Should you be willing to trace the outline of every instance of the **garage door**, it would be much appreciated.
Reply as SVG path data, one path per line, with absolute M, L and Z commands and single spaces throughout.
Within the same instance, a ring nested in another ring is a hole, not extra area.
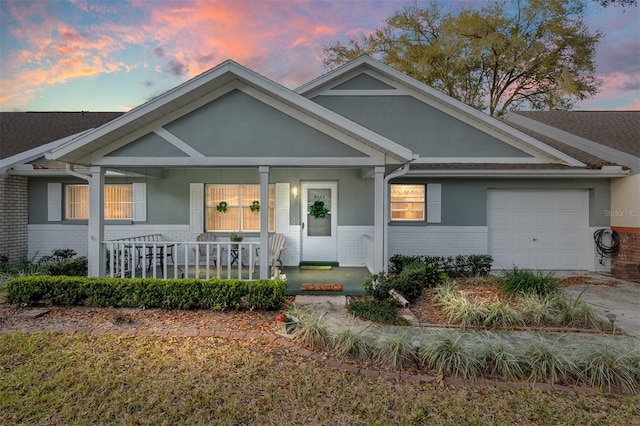
M 498 269 L 510 268 L 514 265 L 525 268 L 542 269 L 585 269 L 585 240 L 588 224 L 588 190 L 488 190 L 488 212 L 489 252 L 494 258 L 494 267 Z

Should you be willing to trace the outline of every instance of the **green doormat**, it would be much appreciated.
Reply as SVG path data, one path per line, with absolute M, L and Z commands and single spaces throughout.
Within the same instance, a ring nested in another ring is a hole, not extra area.
M 303 265 L 299 267 L 301 271 L 302 270 L 332 270 L 333 267 L 329 265 Z

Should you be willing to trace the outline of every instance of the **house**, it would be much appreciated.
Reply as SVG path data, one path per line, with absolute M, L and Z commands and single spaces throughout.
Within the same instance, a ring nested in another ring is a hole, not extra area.
M 286 236 L 283 265 L 317 262 L 366 267 L 373 272 L 383 270 L 392 254 L 450 255 L 484 253 L 494 255 L 496 268 L 521 267 L 610 271 L 610 259 L 600 257 L 592 234 L 598 229 L 610 230 L 612 183 L 633 173 L 623 163 L 518 124 L 492 118 L 368 57 L 361 57 L 292 91 L 232 61 L 225 62 L 166 93 L 103 124 L 60 138 L 31 152 L 2 157 L 0 166 L 11 189 L 14 179 L 25 179 L 28 199 L 27 250 L 28 257 L 65 247 L 88 255 L 91 276 L 109 273 L 108 253 L 117 253 L 113 241 L 132 241 L 133 236 L 161 234 L 165 243 L 169 241 L 177 262 L 188 266 L 196 236 L 205 231 L 226 239 L 231 232 L 242 232 L 247 248 L 266 247 L 270 232 Z M 260 265 L 259 276 L 268 277 L 268 264 Z M 309 211 L 326 213 L 316 218 Z

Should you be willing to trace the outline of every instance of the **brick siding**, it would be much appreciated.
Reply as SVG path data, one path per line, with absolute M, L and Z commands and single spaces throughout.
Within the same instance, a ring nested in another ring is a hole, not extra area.
M 28 213 L 28 200 L 27 177 L 17 176 L 2 174 L 0 177 L 0 254 L 8 255 L 10 264 L 14 265 L 27 258 L 27 235 Z
M 635 281 L 640 281 L 640 228 L 634 228 L 612 227 L 618 234 L 620 239 L 620 250 L 618 255 L 612 261 L 612 266 L 611 273 L 617 278 Z

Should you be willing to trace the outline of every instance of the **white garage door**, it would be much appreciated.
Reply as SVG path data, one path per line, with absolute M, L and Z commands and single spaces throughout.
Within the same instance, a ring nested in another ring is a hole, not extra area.
M 544 269 L 585 269 L 585 240 L 588 224 L 588 190 L 488 190 L 488 212 L 489 252 L 494 258 L 494 268 L 505 269 L 516 265 L 523 268 Z

